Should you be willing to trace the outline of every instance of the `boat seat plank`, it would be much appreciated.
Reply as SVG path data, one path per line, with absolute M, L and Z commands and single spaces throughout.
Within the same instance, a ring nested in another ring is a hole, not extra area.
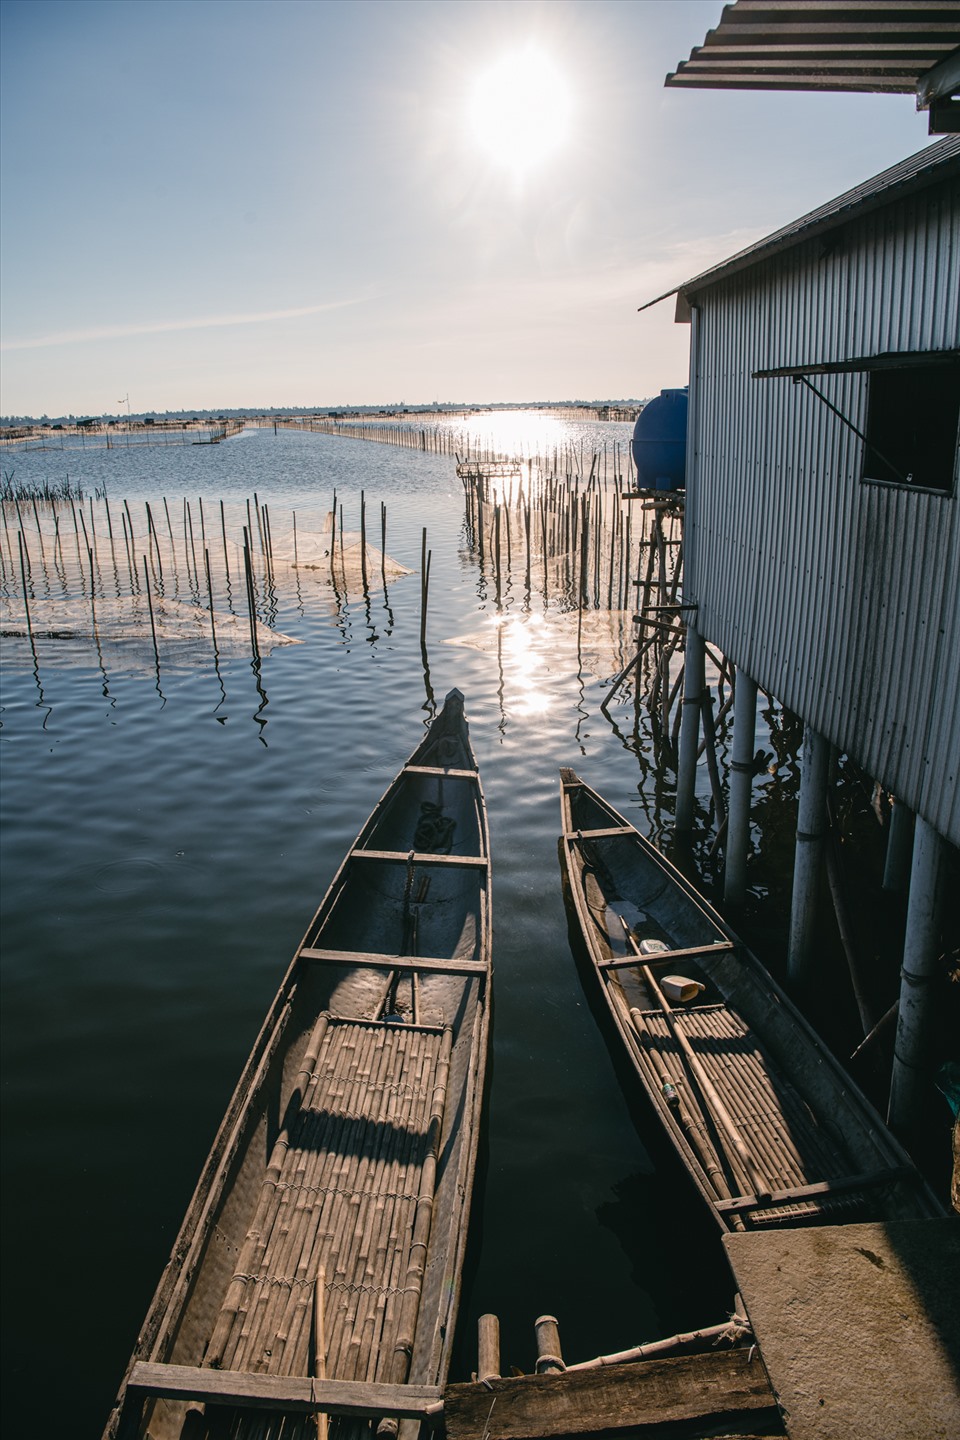
M 408 971 L 427 972 L 440 972 L 463 975 L 486 974 L 488 966 L 481 960 L 403 955 L 398 956 L 375 952 L 346 951 L 313 947 L 303 947 L 299 953 L 301 958 L 305 960 Z
M 883 1185 L 917 1179 L 916 1172 L 909 1166 L 893 1166 L 872 1172 L 826 1180 L 773 1192 L 769 1196 L 761 1198 L 754 1195 L 744 1195 L 714 1201 L 715 1206 L 720 1212 L 739 1213 L 790 1205 L 806 1200 L 817 1200 L 830 1197 L 839 1193 L 864 1190 Z
M 404 774 L 436 775 L 443 778 L 464 779 L 475 781 L 478 779 L 478 772 L 474 770 L 442 767 L 416 764 L 404 766 Z
M 636 968 L 641 965 L 647 965 L 653 968 L 679 959 L 705 957 L 734 950 L 737 946 L 731 940 L 694 947 L 681 948 L 639 956 L 634 953 L 612 957 L 599 961 L 601 970 L 624 968 Z
M 487 869 L 489 864 L 488 857 L 467 855 L 461 856 L 440 853 L 391 851 L 360 848 L 351 852 L 351 860 L 368 860 L 409 864 L 417 866 L 447 866 L 461 868 Z
M 137 1362 L 132 1368 L 126 1387 L 137 1394 L 250 1408 L 310 1413 L 322 1410 L 330 1414 L 374 1417 L 388 1415 L 421 1419 L 436 1413 L 444 1392 L 437 1387 L 411 1384 L 401 1385 L 227 1371 L 181 1365 Z
M 567 832 L 564 837 L 569 842 L 574 842 L 581 839 L 592 839 L 616 836 L 635 833 L 635 827 L 628 825 L 612 826 Z

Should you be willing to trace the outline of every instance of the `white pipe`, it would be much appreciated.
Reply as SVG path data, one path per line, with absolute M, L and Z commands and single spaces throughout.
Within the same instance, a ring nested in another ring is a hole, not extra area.
M 692 624 L 688 626 L 686 638 L 683 694 L 681 724 L 678 749 L 678 770 L 675 826 L 678 832 L 689 833 L 693 830 L 701 707 L 705 677 L 705 643 L 698 631 Z
M 929 1081 L 928 1056 L 931 1019 L 938 998 L 933 984 L 939 955 L 940 921 L 943 898 L 943 843 L 939 835 L 929 823 L 917 816 L 916 820 L 904 947 L 898 1020 L 887 1123 L 902 1140 L 909 1140 L 921 1107 L 928 1097 Z
M 691 833 L 694 823 L 697 760 L 700 732 L 701 707 L 705 681 L 705 645 L 703 637 L 693 622 L 687 627 L 681 724 L 678 747 L 678 764 L 675 827 L 679 833 Z M 700 306 L 691 306 L 691 327 L 686 445 L 683 583 L 683 601 L 688 604 L 695 603 L 696 552 L 696 509 L 698 497 L 698 437 L 700 327 L 701 315 Z
M 882 888 L 887 891 L 902 892 L 907 886 L 910 870 L 913 839 L 913 813 L 901 802 L 895 799 L 890 814 Z
M 732 756 L 729 779 L 728 820 L 724 880 L 724 898 L 729 904 L 742 905 L 746 895 L 746 865 L 749 843 L 750 811 L 756 726 L 757 684 L 746 672 L 738 668 L 736 678 Z
M 790 930 L 787 963 L 789 980 L 795 984 L 801 984 L 808 979 L 814 952 L 814 933 L 817 899 L 826 821 L 826 799 L 830 746 L 826 739 L 807 724 L 804 731 L 800 795 L 799 799 Z

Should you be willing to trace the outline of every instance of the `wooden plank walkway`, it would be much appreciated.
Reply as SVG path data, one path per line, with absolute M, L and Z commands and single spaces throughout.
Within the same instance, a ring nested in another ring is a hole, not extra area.
M 712 1435 L 780 1435 L 784 1434 L 774 1396 L 755 1348 L 610 1365 L 595 1369 L 490 1380 L 484 1384 L 448 1385 L 444 1393 L 444 1414 L 447 1440 L 540 1440 L 544 1437 L 628 1433 L 638 1436 L 677 1437 Z

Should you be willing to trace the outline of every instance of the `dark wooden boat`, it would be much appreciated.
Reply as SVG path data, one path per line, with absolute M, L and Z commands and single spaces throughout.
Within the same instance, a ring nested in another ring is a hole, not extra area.
M 424 738 L 363 827 L 311 922 L 261 1029 L 220 1128 L 144 1325 L 105 1434 L 126 1437 L 314 1437 L 330 1426 L 338 1437 L 417 1432 L 420 1421 L 438 1403 L 449 1365 L 476 1157 L 490 1021 L 491 881 L 486 808 L 458 691 L 453 690 Z
M 723 1229 L 935 1216 L 944 1212 L 903 1149 L 776 982 L 684 876 L 572 770 L 561 770 L 562 852 L 567 897 L 611 1015 L 628 1056 L 683 1163 Z

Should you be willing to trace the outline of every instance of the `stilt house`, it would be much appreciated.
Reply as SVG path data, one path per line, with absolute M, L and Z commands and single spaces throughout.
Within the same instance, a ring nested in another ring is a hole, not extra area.
M 810 957 L 813 889 L 821 840 L 829 748 L 845 752 L 895 799 L 891 846 L 913 843 L 904 979 L 891 1102 L 891 1124 L 907 1129 L 924 1056 L 924 995 L 935 1005 L 936 915 L 946 845 L 960 846 L 960 506 L 958 471 L 960 412 L 960 136 L 943 139 L 676 289 L 677 320 L 691 325 L 684 595 L 688 610 L 687 700 L 699 699 L 705 640 L 718 647 L 739 667 L 727 863 L 727 898 L 740 898 L 746 854 L 757 685 L 801 716 L 805 732 L 789 964 L 794 980 L 802 979 Z M 687 704 L 681 733 L 678 823 L 691 822 L 699 705 Z

